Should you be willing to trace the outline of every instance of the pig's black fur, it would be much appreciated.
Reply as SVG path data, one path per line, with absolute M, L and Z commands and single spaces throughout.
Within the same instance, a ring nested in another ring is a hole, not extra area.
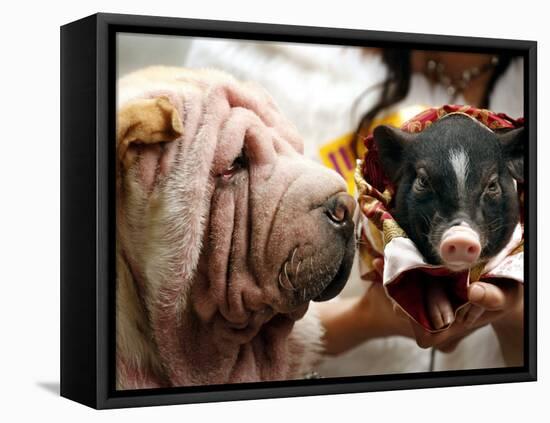
M 488 260 L 503 249 L 508 242 L 519 219 L 519 202 L 513 179 L 523 182 L 523 128 L 497 133 L 490 131 L 471 118 L 462 114 L 453 114 L 439 120 L 420 133 L 412 134 L 387 126 L 378 126 L 373 133 L 384 171 L 396 186 L 396 193 L 391 213 L 430 264 L 441 264 L 438 247 L 443 233 L 452 226 L 465 221 L 479 234 L 482 249 L 479 261 Z M 469 165 L 465 185 L 464 195 L 460 196 L 456 176 L 449 158 L 449 151 L 463 149 L 468 158 Z

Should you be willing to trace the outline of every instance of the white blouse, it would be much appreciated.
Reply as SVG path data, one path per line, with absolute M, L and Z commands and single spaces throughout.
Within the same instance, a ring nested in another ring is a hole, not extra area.
M 380 91 L 376 89 L 366 90 L 377 85 L 385 79 L 387 71 L 379 55 L 365 52 L 361 48 L 303 44 L 197 39 L 192 42 L 184 66 L 191 67 L 211 67 L 225 70 L 240 79 L 256 81 L 272 95 L 282 112 L 295 123 L 305 140 L 305 154 L 314 160 L 327 163 L 326 146 L 350 134 L 355 129 L 360 117 L 376 103 Z M 429 350 L 420 349 L 414 340 L 401 337 L 390 337 L 371 340 L 340 356 L 326 359 L 317 370 L 321 376 L 328 377 L 429 371 L 431 363 L 435 370 L 466 369 L 501 367 L 504 363 L 496 337 L 490 325 L 476 331 L 461 342 L 453 353 L 447 354 L 436 352 L 432 364 Z M 504 112 L 514 118 L 523 116 L 523 61 L 519 59 L 513 62 L 497 83 L 490 99 L 490 110 Z M 413 74 L 408 96 L 395 108 L 418 104 L 440 106 L 451 101 L 444 87 L 431 84 L 423 75 Z M 357 259 L 350 280 L 340 296 L 361 295 L 369 285 L 359 278 Z M 463 104 L 464 98 L 457 98 L 454 103 Z

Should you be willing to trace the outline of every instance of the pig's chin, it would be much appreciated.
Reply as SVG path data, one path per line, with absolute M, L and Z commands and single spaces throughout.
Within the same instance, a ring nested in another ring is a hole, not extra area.
M 469 262 L 461 262 L 459 261 L 449 262 L 442 259 L 439 254 L 435 254 L 432 259 L 428 260 L 428 263 L 435 265 L 439 265 L 443 266 L 450 271 L 456 273 L 467 271 L 473 268 L 479 264 L 480 260 L 473 263 Z
M 458 273 L 460 272 L 467 271 L 476 266 L 478 262 L 474 263 L 462 263 L 458 262 L 448 263 L 442 262 L 442 263 L 446 268 L 452 272 Z

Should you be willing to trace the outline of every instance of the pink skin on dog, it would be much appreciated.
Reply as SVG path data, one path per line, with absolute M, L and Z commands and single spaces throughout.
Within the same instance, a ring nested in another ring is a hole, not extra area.
M 195 71 L 173 68 L 149 68 L 124 77 L 119 83 L 119 157 L 117 207 L 117 389 L 126 389 L 302 378 L 320 356 L 322 329 L 314 312 L 306 313 L 310 300 L 325 300 L 339 293 L 348 276 L 353 256 L 353 199 L 347 195 L 344 181 L 334 172 L 303 158 L 303 141 L 263 90 L 214 71 Z M 133 131 L 158 134 L 154 119 L 168 126 L 168 140 L 145 140 L 130 136 Z M 151 120 L 131 121 L 144 114 L 140 107 L 150 108 Z

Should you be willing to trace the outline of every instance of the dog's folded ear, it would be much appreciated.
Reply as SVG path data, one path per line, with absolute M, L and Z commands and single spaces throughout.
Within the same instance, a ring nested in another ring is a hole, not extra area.
M 117 148 L 117 155 L 119 162 L 126 169 L 131 165 L 135 155 L 131 154 L 132 146 L 141 146 L 173 141 L 183 135 L 183 123 L 175 106 L 171 103 L 166 96 L 149 99 L 139 99 L 131 101 L 123 105 L 117 114 L 117 132 L 116 136 Z

